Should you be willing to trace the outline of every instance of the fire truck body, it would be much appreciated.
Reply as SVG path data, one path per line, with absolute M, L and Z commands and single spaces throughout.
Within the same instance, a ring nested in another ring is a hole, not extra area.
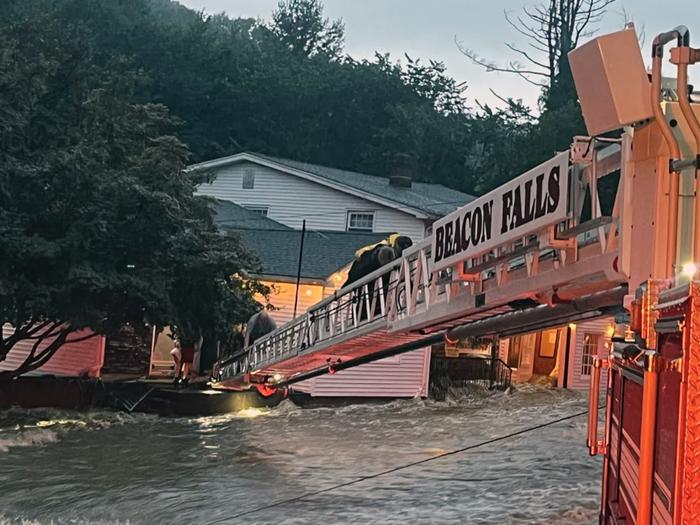
M 634 31 L 628 30 L 595 39 L 569 56 L 590 135 L 597 135 L 624 126 L 621 180 L 620 262 L 631 294 L 624 299 L 630 322 L 617 325 L 609 358 L 596 358 L 591 379 L 588 445 L 590 453 L 604 455 L 600 522 L 607 524 L 700 524 L 700 376 L 700 290 L 695 263 L 700 261 L 700 198 L 696 189 L 700 154 L 700 104 L 693 103 L 687 75 L 688 65 L 700 61 L 700 50 L 690 48 L 688 29 L 680 27 L 658 36 L 653 42 L 651 80 L 647 79 Z M 599 383 L 603 369 L 608 369 L 604 432 L 598 432 Z M 669 84 L 660 76 L 666 45 L 676 43 L 669 56 L 677 68 L 677 82 Z

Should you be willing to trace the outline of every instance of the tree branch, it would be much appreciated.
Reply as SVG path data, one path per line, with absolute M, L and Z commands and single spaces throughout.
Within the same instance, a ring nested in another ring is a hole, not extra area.
M 494 71 L 524 75 L 536 75 L 546 77 L 550 76 L 549 75 L 540 71 L 528 70 L 517 66 L 519 65 L 511 61 L 508 67 L 498 65 L 494 63 L 486 61 L 478 57 L 474 51 L 464 48 L 460 42 L 456 41 L 459 51 L 472 61 L 475 64 L 485 68 L 488 71 Z
M 534 59 L 526 52 L 517 48 L 512 44 L 506 43 L 506 47 L 507 47 L 513 51 L 522 55 L 523 56 L 532 63 L 540 67 L 547 69 L 548 66 Z
M 67 344 L 81 342 L 98 336 L 100 334 L 93 332 L 89 334 L 88 335 L 79 337 L 74 339 L 66 340 L 65 343 Z

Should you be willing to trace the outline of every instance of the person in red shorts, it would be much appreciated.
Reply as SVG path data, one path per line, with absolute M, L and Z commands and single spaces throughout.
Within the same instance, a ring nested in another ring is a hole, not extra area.
M 194 360 L 195 350 L 195 345 L 187 340 L 183 342 L 180 338 L 175 342 L 175 346 L 170 353 L 175 363 L 175 374 L 174 383 L 186 385 L 189 381 L 191 371 L 191 367 Z

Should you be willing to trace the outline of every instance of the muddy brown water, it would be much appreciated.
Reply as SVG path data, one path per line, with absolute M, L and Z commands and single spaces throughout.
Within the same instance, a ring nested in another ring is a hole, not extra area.
M 195 524 L 220 523 L 269 524 L 354 523 L 362 524 L 447 523 L 494 524 L 596 524 L 600 493 L 600 459 L 588 457 L 585 445 L 585 416 L 482 447 L 235 518 L 238 514 L 444 453 L 585 410 L 587 400 L 579 393 L 527 386 L 505 393 L 474 388 L 454 393 L 447 402 L 404 400 L 375 405 L 301 409 L 287 402 L 274 409 L 203 418 L 165 418 L 135 414 L 12 409 L 0 413 L 0 523 L 51 524 Z

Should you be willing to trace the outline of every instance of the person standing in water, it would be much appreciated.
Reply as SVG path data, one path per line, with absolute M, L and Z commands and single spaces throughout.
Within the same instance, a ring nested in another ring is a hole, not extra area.
M 194 360 L 195 350 L 195 344 L 189 344 L 189 340 L 184 342 L 180 339 L 175 340 L 175 346 L 170 353 L 175 363 L 175 371 L 174 384 L 188 384 L 191 371 L 191 367 Z
M 181 366 L 182 357 L 181 346 L 180 341 L 176 339 L 174 342 L 174 348 L 169 352 L 174 362 L 174 378 L 173 382 L 176 384 L 180 382 Z

